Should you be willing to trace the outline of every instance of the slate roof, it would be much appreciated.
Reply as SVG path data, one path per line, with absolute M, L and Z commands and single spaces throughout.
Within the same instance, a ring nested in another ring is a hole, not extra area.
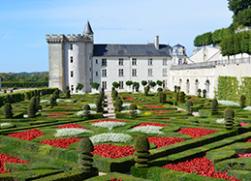
M 93 56 L 122 56 L 151 56 L 171 56 L 172 52 L 172 47 L 171 47 L 168 45 L 161 44 L 157 50 L 154 45 L 155 44 L 144 44 L 140 45 L 134 44 L 95 44 L 94 47 L 94 52 Z
M 84 33 L 85 34 L 89 35 L 93 35 L 94 34 L 90 24 L 89 21 L 88 21 L 85 28 Z

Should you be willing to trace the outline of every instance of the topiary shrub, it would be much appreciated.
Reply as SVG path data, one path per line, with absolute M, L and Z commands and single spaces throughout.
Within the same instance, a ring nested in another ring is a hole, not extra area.
M 246 97 L 243 95 L 241 95 L 240 100 L 240 106 L 242 109 L 246 107 Z
M 157 92 L 160 92 L 158 93 L 163 92 L 163 88 L 159 87 L 158 89 L 157 87 Z
M 176 92 L 175 94 L 175 98 L 174 105 L 178 105 L 179 99 L 179 92 Z
M 56 98 L 59 98 L 60 94 L 60 90 L 58 89 L 57 89 L 52 93 L 55 94 Z M 36 95 L 37 95 L 37 94 L 36 93 Z
M 149 95 L 150 87 L 151 86 L 147 86 L 145 87 L 144 88 L 144 95 L 147 96 Z
M 200 96 L 201 98 L 201 94 L 202 90 L 200 89 L 198 89 L 197 93 L 199 98 Z
M 213 115 L 217 115 L 218 113 L 218 102 L 216 98 L 212 100 L 211 107 L 211 114 Z
M 57 106 L 57 99 L 55 95 L 53 93 L 50 98 L 50 106 L 52 107 Z
M 141 168 L 144 167 L 148 167 L 149 155 L 150 155 L 149 151 L 150 147 L 148 140 L 146 136 L 138 136 L 135 141 L 135 146 L 134 144 L 135 151 L 134 155 L 135 167 Z
M 177 87 L 179 87 L 175 85 L 174 87 L 174 91 L 176 94 L 177 90 Z
M 96 100 L 96 112 L 98 113 L 102 113 L 103 111 L 103 99 L 101 95 L 99 95 Z
M 36 97 L 32 97 L 30 101 L 30 103 L 28 107 L 28 111 L 27 111 L 29 119 L 30 118 L 34 118 L 36 116 L 37 108 L 36 101 Z
M 159 95 L 159 99 L 160 103 L 165 103 L 166 101 L 166 94 L 162 92 L 160 92 Z
M 179 93 L 179 102 L 181 103 L 185 103 L 185 93 L 183 91 Z
M 36 107 L 36 111 L 38 111 L 42 109 L 41 105 L 40 104 L 40 95 L 39 94 L 35 97 Z
M 188 100 L 186 104 L 187 104 L 187 113 L 188 115 L 192 115 L 193 111 L 193 102 L 190 100 Z
M 115 111 L 118 112 L 122 111 L 122 108 L 123 102 L 120 97 L 117 97 L 115 101 Z
M 204 89 L 203 92 L 203 98 L 206 98 L 207 96 L 207 90 Z
M 90 108 L 89 104 L 86 104 L 86 106 L 85 104 L 83 108 L 84 112 L 83 116 L 88 117 L 90 116 L 90 112 L 91 108 Z
M 81 171 L 86 174 L 91 175 L 93 170 L 93 157 L 92 152 L 94 151 L 94 147 L 91 141 L 88 137 L 84 137 L 83 139 L 82 137 L 79 143 L 79 146 L 77 151 L 79 152 L 79 160 L 78 160 Z
M 130 112 L 129 113 L 131 118 L 136 118 L 137 114 L 137 105 L 135 104 L 131 104 L 129 108 L 130 110 Z
M 4 109 L 4 115 L 6 119 L 11 119 L 13 117 L 12 106 L 10 103 L 5 103 L 4 106 L 3 111 Z
M 234 125 L 234 118 L 235 114 L 233 110 L 231 109 L 226 109 L 224 112 L 225 126 L 225 128 L 229 130 L 233 129 Z

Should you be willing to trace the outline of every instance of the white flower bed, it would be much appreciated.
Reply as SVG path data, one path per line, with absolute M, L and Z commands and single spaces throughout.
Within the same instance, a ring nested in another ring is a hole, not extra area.
M 1 123 L 0 126 L 0 128 L 8 128 L 14 126 L 12 123 L 4 122 L 6 123 Z
M 108 128 L 110 130 L 114 129 L 113 128 L 126 125 L 126 123 L 125 122 L 121 122 L 107 121 L 103 121 L 105 122 L 100 122 L 92 123 L 93 126 L 97 127 Z
M 251 106 L 248 106 L 244 108 L 244 110 L 251 111 Z
M 78 116 L 83 116 L 84 115 L 84 111 L 79 111 L 75 114 Z M 94 111 L 90 110 L 90 112 L 89 110 L 90 114 L 96 114 L 96 111 Z
M 72 103 L 74 101 L 71 99 L 57 99 L 57 103 L 61 103 L 59 102 L 64 103 Z
M 96 108 L 96 104 L 89 104 L 89 105 L 91 109 L 95 109 Z
M 191 114 L 195 117 L 199 117 L 200 116 L 199 112 L 194 112 Z
M 222 117 L 222 119 L 218 119 L 217 118 L 216 123 L 221 124 L 225 124 L 225 121 Z
M 83 133 L 90 133 L 91 131 L 86 129 L 80 128 L 65 128 L 61 129 L 57 129 L 56 132 L 55 137 L 60 137 L 69 136 L 73 136 Z
M 159 131 L 164 127 L 156 126 L 139 126 L 135 127 L 128 131 L 131 132 L 140 132 L 150 134 L 163 134 L 163 132 Z
M 226 100 L 218 100 L 218 103 L 226 106 L 238 106 L 236 107 L 240 106 L 240 104 L 232 101 Z
M 123 103 L 122 107 L 127 108 L 129 108 L 131 104 L 132 103 Z
M 101 134 L 95 135 L 91 137 L 90 138 L 92 142 L 92 143 L 96 144 L 98 143 L 113 142 L 117 143 L 118 142 L 124 143 L 128 142 L 132 140 L 132 137 L 130 135 L 121 133 L 103 133 Z
M 128 113 L 132 110 L 122 110 L 121 113 Z M 137 114 L 140 114 L 142 112 L 139 110 L 135 110 Z
M 44 103 L 49 104 L 51 102 L 48 100 L 41 100 L 40 103 Z

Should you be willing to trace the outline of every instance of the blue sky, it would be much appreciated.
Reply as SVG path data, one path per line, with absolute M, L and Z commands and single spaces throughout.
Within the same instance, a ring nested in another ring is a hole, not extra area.
M 227 7 L 227 0 L 183 0 L 179 1 L 175 0 L 72 0 L 68 1 L 56 0 L 0 0 L 0 57 L 0 72 L 17 72 L 48 71 L 48 54 L 47 45 L 45 39 L 45 34 L 65 34 L 82 33 L 86 21 L 89 20 L 94 30 L 96 43 L 148 43 L 153 41 L 155 35 L 159 35 L 161 43 L 166 43 L 172 45 L 179 43 L 185 45 L 189 54 L 191 54 L 193 47 L 193 39 L 198 34 L 229 26 L 231 22 L 231 13 Z

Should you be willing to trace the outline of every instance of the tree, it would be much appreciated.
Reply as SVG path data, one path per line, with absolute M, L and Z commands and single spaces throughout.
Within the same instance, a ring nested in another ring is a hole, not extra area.
M 145 86 L 147 85 L 147 81 L 143 80 L 141 82 L 142 86 L 146 87 Z
M 162 86 L 163 84 L 163 82 L 159 80 L 156 81 L 156 82 L 158 86 Z
M 246 96 L 242 95 L 241 94 L 240 101 L 240 106 L 242 109 L 246 107 Z
M 216 98 L 212 100 L 211 109 L 211 114 L 213 115 L 217 115 L 218 113 L 218 102 Z
M 210 32 L 206 32 L 208 33 L 205 33 L 196 37 L 194 41 L 194 45 L 197 47 L 209 45 L 213 43 L 212 38 L 212 33 Z
M 241 11 L 250 7 L 251 5 L 251 1 L 249 0 L 228 0 L 229 9 L 234 12 L 234 15 L 236 15 Z
M 4 106 L 4 115 L 6 119 L 11 119 L 13 116 L 12 105 L 9 103 L 5 103 Z
M 80 83 L 78 83 L 76 89 L 77 91 L 81 91 L 84 87 L 84 85 Z
M 114 88 L 118 88 L 119 87 L 119 83 L 115 81 L 115 82 L 112 83 L 112 85 Z
M 36 97 L 32 97 L 30 101 L 30 103 L 28 107 L 28 112 L 27 110 L 28 114 L 29 119 L 30 118 L 34 118 L 36 116 L 37 108 L 36 101 Z
M 207 96 L 207 90 L 204 89 L 203 92 L 203 98 L 206 98 Z
M 90 112 L 91 108 L 90 108 L 89 104 L 86 104 L 86 106 L 85 104 L 83 108 L 84 112 L 83 116 L 84 116 L 88 118 L 90 116 Z
M 135 141 L 135 146 L 134 144 L 135 151 L 134 155 L 135 167 L 141 168 L 148 167 L 148 164 L 150 153 L 149 154 L 150 145 L 146 136 L 138 136 Z
M 134 91 L 139 92 L 139 90 L 140 84 L 137 82 L 133 82 L 133 90 L 136 90 Z
M 96 112 L 101 113 L 103 112 L 103 99 L 101 95 L 99 95 L 96 100 Z
M 212 35 L 212 40 L 213 44 L 220 44 L 222 40 L 226 37 L 231 35 L 232 31 L 228 28 L 223 28 L 221 29 L 215 30 Z
M 66 92 L 66 98 L 69 98 L 67 99 L 71 98 L 71 93 L 70 89 L 67 89 Z
M 233 129 L 234 125 L 234 118 L 235 114 L 233 110 L 231 109 L 226 109 L 224 112 L 225 125 L 226 129 L 231 130 L 229 129 Z
M 183 91 L 179 93 L 179 102 L 181 103 L 185 103 L 185 93 Z
M 133 82 L 129 80 L 127 82 L 126 80 L 126 85 L 129 86 L 130 90 L 131 88 L 131 87 L 133 84 Z
M 149 85 L 145 87 L 144 88 L 144 92 L 145 96 L 148 96 L 149 94 L 150 89 Z
M 53 107 L 57 105 L 57 98 L 53 93 L 50 98 L 50 106 Z
M 91 85 L 92 88 L 98 90 L 100 85 L 100 84 L 96 82 L 92 82 Z
M 233 19 L 234 19 L 234 23 L 237 27 L 240 26 L 251 26 L 251 8 L 249 8 L 241 11 L 236 15 L 235 15 Z
M 200 89 L 198 89 L 197 94 L 198 92 L 198 97 L 201 97 L 201 94 L 202 90 Z
M 118 96 L 115 101 L 115 111 L 117 112 L 121 112 L 122 110 L 122 108 L 123 102 L 119 96 Z
M 152 81 L 149 82 L 150 87 L 154 88 L 156 86 L 156 82 Z
M 188 115 L 192 115 L 193 111 L 193 102 L 190 100 L 188 100 L 187 103 L 187 111 Z

